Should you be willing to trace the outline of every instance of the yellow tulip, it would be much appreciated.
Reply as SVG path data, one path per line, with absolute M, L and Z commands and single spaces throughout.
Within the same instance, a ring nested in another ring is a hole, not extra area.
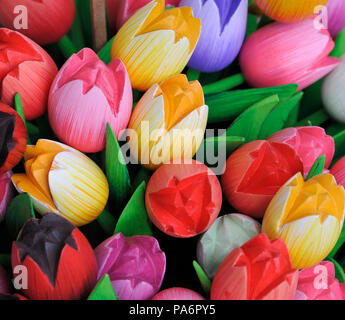
M 154 0 L 142 8 L 129 19 L 119 31 L 114 40 L 112 47 L 111 58 L 120 58 L 124 63 L 129 74 L 132 85 L 136 90 L 147 91 L 153 84 L 162 82 L 172 75 L 180 74 L 184 69 L 193 53 L 199 39 L 201 30 L 201 23 L 200 19 L 194 18 L 191 7 L 184 7 L 165 10 L 165 0 Z
M 208 107 L 204 102 L 204 97 L 202 87 L 198 81 L 189 82 L 185 75 L 181 74 L 170 78 L 159 85 L 155 84 L 149 89 L 138 103 L 132 114 L 128 129 L 129 145 L 132 154 L 144 166 L 149 169 L 155 169 L 162 164 L 174 160 L 191 159 L 195 154 L 202 142 L 206 127 L 208 115 Z
M 277 21 L 285 23 L 292 23 L 304 20 L 319 12 L 317 8 L 319 6 L 325 6 L 329 0 L 255 0 L 258 7 L 262 10 L 264 14 Z
M 293 268 L 301 269 L 310 267 L 315 265 L 321 261 L 328 255 L 335 245 L 340 235 L 344 220 L 344 214 L 345 192 L 342 186 L 338 186 L 334 178 L 331 174 L 324 174 L 318 175 L 305 182 L 300 172 L 293 177 L 279 190 L 270 203 L 264 215 L 262 227 L 262 232 L 265 233 L 272 239 L 281 238 L 285 243 L 289 252 Z
M 107 202 L 109 193 L 109 189 L 107 180 L 101 169 L 91 160 L 86 156 L 78 151 L 66 145 L 56 142 L 48 140 L 40 139 L 35 146 L 28 146 L 24 156 L 25 162 L 25 174 L 13 174 L 12 181 L 19 193 L 26 192 L 31 196 L 35 208 L 39 213 L 44 214 L 51 212 L 61 215 L 67 219 L 76 226 L 81 226 L 91 222 L 97 218 L 103 210 Z

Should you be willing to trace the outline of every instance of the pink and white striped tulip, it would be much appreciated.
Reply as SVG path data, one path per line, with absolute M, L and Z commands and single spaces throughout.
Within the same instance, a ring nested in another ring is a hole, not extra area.
M 106 129 L 107 122 L 111 126 L 117 138 L 121 135 L 122 131 L 126 128 L 130 118 L 132 107 L 132 93 L 131 86 L 128 74 L 124 65 L 120 59 L 113 59 L 107 67 L 91 49 L 85 48 L 78 53 L 73 55 L 64 65 L 57 75 L 50 90 L 48 111 L 50 124 L 57 137 L 63 142 L 83 152 L 96 152 L 100 151 L 105 147 Z
M 244 43 L 240 56 L 240 64 L 244 75 L 248 83 L 254 87 L 266 87 L 297 83 L 299 91 L 306 88 L 323 77 L 335 68 L 340 63 L 337 58 L 327 56 L 334 47 L 334 43 L 328 31 L 323 29 L 319 30 L 315 27 L 312 18 L 302 22 L 291 24 L 273 23 L 266 26 L 253 33 Z

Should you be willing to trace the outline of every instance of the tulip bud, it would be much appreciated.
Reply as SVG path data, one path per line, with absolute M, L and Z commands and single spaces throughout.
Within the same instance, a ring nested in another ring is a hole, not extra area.
M 312 16 L 320 11 L 317 10 L 318 6 L 323 6 L 327 4 L 328 0 L 309 0 L 305 1 L 297 0 L 254 0 L 258 6 L 263 12 L 264 14 L 277 21 L 285 23 L 292 23 L 304 20 L 304 19 L 312 17 Z
M 132 85 L 135 89 L 143 91 L 147 90 L 156 83 L 159 83 L 174 75 L 181 73 L 187 64 L 192 55 L 200 35 L 201 25 L 201 21 L 193 17 L 191 8 L 187 7 L 164 10 L 164 0 L 153 0 L 134 14 L 123 26 L 117 34 L 113 43 L 111 55 L 112 58 L 120 58 L 124 63 L 129 74 Z
M 303 171 L 303 165 L 301 160 L 294 149 L 286 144 L 261 140 L 248 143 L 237 150 L 228 158 L 226 165 L 226 169 L 222 177 L 222 182 L 223 190 L 230 204 L 240 212 L 250 215 L 256 218 L 262 217 L 268 205 L 275 194 L 285 182 L 298 172 Z
M 197 248 L 197 255 L 199 263 L 210 279 L 215 276 L 217 269 L 230 252 L 239 247 L 260 233 L 261 225 L 255 220 L 245 215 L 239 214 L 228 214 L 218 218 L 200 239 Z
M 150 236 L 140 236 L 124 237 L 121 232 L 102 242 L 95 250 L 95 254 L 97 259 L 99 269 L 98 274 L 98 280 L 105 274 L 109 274 L 113 287 L 120 300 L 144 300 L 151 299 L 159 290 L 164 277 L 166 266 L 166 258 L 164 252 L 160 249 L 158 241 L 154 238 Z
M 334 177 L 330 174 L 324 174 L 318 175 L 304 182 L 302 175 L 298 173 L 283 185 L 274 197 L 268 207 L 263 218 L 262 231 L 272 239 L 280 238 L 284 241 L 288 249 L 293 267 L 299 269 L 311 267 L 323 260 L 328 255 L 335 245 L 340 235 L 344 220 L 344 204 L 345 192 L 343 187 L 337 185 Z
M 0 294 L 8 294 L 12 292 L 11 283 L 7 273 L 5 269 L 0 265 Z
M 178 164 L 169 163 L 160 167 L 152 176 L 148 184 L 145 197 L 146 209 L 153 223 L 163 232 L 173 237 L 186 238 L 195 236 L 206 231 L 216 219 L 220 211 L 222 203 L 222 191 L 218 179 L 211 169 L 199 162 L 192 160 L 189 162 Z
M 83 154 L 78 151 L 63 144 L 48 140 L 40 139 L 35 146 L 28 146 L 24 156 L 26 174 L 13 174 L 12 181 L 19 193 L 26 192 L 31 196 L 35 209 L 42 214 L 53 212 L 61 215 L 67 219 L 76 226 L 81 226 L 89 223 L 96 219 L 102 212 L 107 202 L 109 193 L 109 189 L 107 180 L 101 169 L 91 160 Z
M 287 128 L 282 130 L 274 134 L 267 139 L 269 141 L 279 142 L 288 144 L 295 150 L 302 160 L 304 169 L 304 175 L 307 175 L 315 162 L 321 155 L 326 155 L 325 168 L 328 168 L 333 158 L 335 150 L 335 146 L 333 138 L 327 135 L 323 128 L 314 126 L 305 126 L 307 127 Z
M 13 189 L 11 181 L 11 178 L 12 172 L 8 171 L 8 172 L 1 174 L 0 175 L 0 223 L 2 222 L 5 216 L 6 210 L 13 197 Z
M 36 300 L 73 300 L 85 298 L 90 292 L 96 283 L 97 271 L 97 262 L 92 248 L 85 236 L 75 227 L 65 219 L 50 212 L 40 220 L 36 219 L 30 219 L 23 227 L 19 235 L 18 240 L 13 243 L 12 250 L 12 266 L 14 270 L 18 264 L 27 268 L 27 288 L 21 290 L 29 299 Z
M 132 16 L 140 9 L 146 5 L 153 0 L 107 0 L 107 8 L 109 25 L 111 30 L 119 30 L 128 19 Z M 180 1 L 181 0 L 166 0 L 165 2 L 166 6 L 173 6 L 177 7 Z
M 345 26 L 345 1 L 341 0 L 329 0 L 326 7 L 327 7 L 327 13 L 328 29 L 333 38 L 334 37 L 337 36 L 342 30 Z
M 200 0 L 182 0 L 179 7 L 189 6 L 193 8 L 193 13 L 195 17 L 200 18 L 202 25 L 200 38 L 193 54 L 188 64 L 192 68 L 204 72 L 214 72 L 222 70 L 231 64 L 237 56 L 243 43 L 246 32 L 248 9 L 248 0 L 210 0 L 206 1 Z
M 270 241 L 266 234 L 260 234 L 250 240 L 240 247 L 232 251 L 222 263 L 219 268 L 212 283 L 211 292 L 211 300 L 294 300 L 298 278 L 298 271 L 292 268 L 287 249 L 283 241 L 279 239 Z
M 38 0 L 1 0 L 0 13 L 0 24 L 8 28 L 20 31 L 23 34 L 41 45 L 45 45 L 57 42 L 59 40 L 68 32 L 74 20 L 75 10 L 74 0 Z
M 45 51 L 30 39 L 17 32 L 4 28 L 0 28 L 0 46 L 2 50 L 0 52 L 0 86 L 2 89 L 0 93 L 0 100 L 9 105 L 13 105 L 14 98 L 15 94 L 20 93 L 23 105 L 24 116 L 26 120 L 32 120 L 42 116 L 45 112 L 48 99 L 48 95 L 51 84 L 57 72 L 57 68 L 55 63 Z
M 315 28 L 311 19 L 299 23 L 289 24 L 273 23 L 261 28 L 248 37 L 243 46 L 240 56 L 240 63 L 245 79 L 254 87 L 267 87 L 283 85 L 293 83 L 298 84 L 298 89 L 302 90 L 320 79 L 330 72 L 339 64 L 339 60 L 333 57 L 327 57 L 334 47 L 334 43 L 327 30 Z
M 337 121 L 345 124 L 345 55 L 343 55 L 341 59 L 340 65 L 331 73 L 327 77 L 324 81 L 322 87 L 321 91 L 323 104 L 327 112 Z
M 18 164 L 22 158 L 24 154 L 26 148 L 27 142 L 27 133 L 26 128 L 22 119 L 16 111 L 10 107 L 0 102 L 0 175 L 10 170 Z
M 172 288 L 166 289 L 156 294 L 152 299 L 153 300 L 206 300 L 200 294 L 192 290 L 184 288 L 176 287 Z
M 132 109 L 132 92 L 129 78 L 124 65 L 119 59 L 114 59 L 107 67 L 91 49 L 85 48 L 78 53 L 72 56 L 65 64 L 59 72 L 53 83 L 49 96 L 49 105 L 48 110 L 50 123 L 55 133 L 61 141 L 83 152 L 99 152 L 105 147 L 106 129 L 107 122 L 111 126 L 117 138 L 127 126 Z
M 197 151 L 203 139 L 206 127 L 208 114 L 208 106 L 205 105 L 202 87 L 198 81 L 188 82 L 187 78 L 183 73 L 182 74 L 172 77 L 160 84 L 156 84 L 149 89 L 138 103 L 132 114 L 128 128 L 129 144 L 132 155 L 145 167 L 152 170 L 157 168 L 162 164 L 172 160 L 191 159 Z
M 336 162 L 336 164 L 331 168 L 330 172 L 334 177 L 338 185 L 340 185 L 344 187 L 345 189 L 345 156 Z
M 345 284 L 339 282 L 335 277 L 335 271 L 333 263 L 328 261 L 323 261 L 318 264 L 314 266 L 300 271 L 299 273 L 297 289 L 296 293 L 295 300 L 345 300 Z

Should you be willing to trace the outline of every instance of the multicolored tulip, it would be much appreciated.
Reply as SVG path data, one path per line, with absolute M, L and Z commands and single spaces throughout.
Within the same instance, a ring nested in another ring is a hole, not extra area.
M 113 287 L 120 300 L 145 300 L 150 299 L 157 293 L 161 286 L 164 277 L 166 266 L 166 258 L 164 252 L 160 249 L 158 241 L 154 238 L 150 236 L 140 236 L 124 237 L 121 232 L 102 242 L 95 250 L 98 266 L 98 280 L 105 274 L 109 274 Z
M 11 282 L 7 273 L 5 269 L 0 265 L 0 294 L 8 294 L 12 292 L 12 289 Z
M 26 120 L 32 120 L 41 116 L 45 113 L 48 99 L 49 90 L 53 80 L 58 70 L 55 63 L 45 51 L 33 41 L 19 33 L 5 28 L 0 28 L 0 86 L 2 89 L 0 93 L 0 100 L 9 105 L 13 105 L 15 94 L 20 93 L 22 99 L 24 115 Z
M 163 232 L 173 237 L 186 238 L 195 236 L 206 231 L 216 219 L 220 211 L 222 203 L 222 191 L 218 179 L 211 169 L 199 162 L 192 160 L 185 163 L 179 164 L 168 163 L 160 167 L 152 176 L 147 186 L 145 198 L 146 208 L 152 222 Z
M 12 251 L 12 266 L 14 270 L 19 265 L 27 268 L 27 288 L 21 290 L 25 296 L 32 300 L 72 300 L 85 298 L 90 292 L 96 283 L 97 271 L 97 262 L 92 248 L 85 236 L 73 225 L 61 216 L 51 213 L 49 213 L 40 220 L 36 219 L 30 219 L 23 227 L 20 233 L 17 241 L 13 242 Z
M 81 226 L 89 223 L 96 219 L 102 212 L 107 202 L 109 193 L 109 188 L 107 180 L 101 169 L 91 160 L 86 156 L 78 151 L 70 147 L 60 143 L 48 140 L 40 139 L 35 146 L 28 146 L 24 156 L 25 162 L 25 174 L 13 174 L 12 181 L 19 193 L 26 192 L 31 196 L 35 208 L 39 213 L 44 214 L 51 212 L 61 215 L 67 219 L 76 226 Z
M 323 261 L 318 264 L 314 266 L 300 271 L 299 273 L 297 289 L 296 293 L 295 300 L 345 300 L 345 284 L 339 282 L 335 277 L 335 269 L 333 263 L 328 261 Z
M 233 153 L 228 159 L 226 165 L 226 169 L 222 177 L 222 182 L 223 190 L 230 204 L 240 212 L 259 218 L 263 216 L 267 207 L 275 194 L 283 184 L 298 172 L 303 172 L 303 165 L 301 159 L 293 148 L 286 144 L 282 143 L 259 140 L 248 143 L 241 147 Z
M 294 300 L 298 278 L 298 271 L 292 268 L 287 249 L 283 241 L 279 239 L 270 241 L 266 234 L 260 234 L 247 242 L 242 246 L 232 251 L 222 263 L 218 270 L 212 283 L 211 292 L 211 300 Z
M 106 129 L 107 122 L 111 126 L 117 138 L 127 126 L 129 121 L 132 109 L 132 91 L 129 78 L 124 64 L 118 59 L 113 59 L 107 67 L 91 49 L 85 48 L 78 53 L 72 56 L 64 65 L 57 75 L 52 85 L 49 96 L 49 105 L 48 109 L 50 124 L 59 139 L 63 142 L 83 152 L 99 152 L 105 147 Z
M 148 90 L 136 106 L 132 114 L 128 128 L 129 145 L 132 155 L 145 167 L 151 170 L 158 168 L 162 164 L 174 160 L 191 159 L 197 151 L 203 139 L 206 127 L 208 115 L 208 106 L 205 105 L 202 87 L 198 81 L 188 82 L 186 75 L 183 74 L 172 77 L 160 84 L 156 84 Z
M 10 170 L 18 164 L 22 158 L 24 154 L 26 148 L 27 142 L 27 133 L 25 125 L 22 119 L 16 111 L 10 107 L 0 102 L 0 175 Z
M 324 29 L 319 30 L 314 26 L 312 18 L 299 23 L 289 24 L 273 23 L 261 28 L 248 37 L 242 48 L 240 56 L 240 64 L 244 75 L 249 84 L 257 88 L 283 85 L 297 82 L 299 90 L 302 90 L 320 79 L 330 72 L 340 63 L 337 58 L 327 56 L 334 48 L 334 43 L 328 31 Z
M 188 64 L 192 68 L 204 72 L 214 72 L 222 70 L 231 64 L 237 56 L 243 43 L 246 32 L 248 9 L 248 0 L 182 0 L 179 7 L 187 6 L 192 7 L 194 16 L 201 19 L 202 25 L 200 38 L 193 54 Z
M 329 74 L 323 82 L 321 92 L 323 104 L 327 112 L 337 121 L 341 123 L 345 124 L 345 54 L 341 58 L 341 62 L 339 66 L 333 71 Z
M 228 214 L 218 218 L 200 239 L 197 248 L 197 257 L 199 263 L 210 279 L 214 277 L 219 266 L 231 251 L 241 246 L 261 232 L 261 225 L 255 220 L 245 215 L 239 214 Z
M 38 0 L 2 0 L 0 8 L 0 24 L 8 28 L 20 31 L 23 34 L 41 45 L 45 45 L 57 42 L 68 32 L 74 20 L 75 12 L 74 0 Z
M 327 13 L 328 29 L 333 38 L 334 37 L 336 36 L 344 29 L 345 25 L 345 2 L 342 0 L 329 0 L 326 7 L 327 9 Z
M 331 168 L 330 172 L 334 177 L 338 185 L 340 185 L 344 187 L 345 189 L 345 156 L 343 157 L 335 163 L 335 165 Z
M 111 30 L 119 30 L 128 19 L 132 16 L 140 9 L 146 5 L 153 0 L 107 0 L 107 8 L 109 25 Z M 181 0 L 165 0 L 166 7 L 173 6 L 177 7 L 180 1 Z
M 200 294 L 192 290 L 184 288 L 176 287 L 172 288 L 166 289 L 156 294 L 152 299 L 153 300 L 206 300 Z
M 11 182 L 11 178 L 12 172 L 9 171 L 2 174 L 0 174 L 0 223 L 2 222 L 5 216 L 6 210 L 13 197 L 14 192 L 13 191 L 12 183 Z
M 111 58 L 119 58 L 124 62 L 130 77 L 132 85 L 136 90 L 147 91 L 153 84 L 161 82 L 174 75 L 181 73 L 187 64 L 194 51 L 200 35 L 201 25 L 201 21 L 193 17 L 191 8 L 187 7 L 164 10 L 165 6 L 164 0 L 153 0 L 134 14 L 123 26 L 117 34 L 114 40 L 111 53 Z
M 298 269 L 307 268 L 315 265 L 321 261 L 330 253 L 337 241 L 341 232 L 344 220 L 345 192 L 343 187 L 337 185 L 334 177 L 330 174 L 324 174 L 318 175 L 304 182 L 302 175 L 298 173 L 283 185 L 274 197 L 268 207 L 263 218 L 262 231 L 272 239 L 280 238 L 284 241 L 288 249 L 293 267 Z
M 255 0 L 258 7 L 262 10 L 264 14 L 277 21 L 285 23 L 292 23 L 304 20 L 311 17 L 319 11 L 315 9 L 319 6 L 323 6 L 327 4 L 328 0 L 310 0 L 306 1 L 294 0 Z
M 314 126 L 305 126 L 307 127 L 287 128 L 282 130 L 274 134 L 267 139 L 269 141 L 279 142 L 288 144 L 295 150 L 302 160 L 304 169 L 304 175 L 307 175 L 318 157 L 322 155 L 326 155 L 325 168 L 328 168 L 334 156 L 335 148 L 334 139 L 330 136 L 328 136 L 323 128 Z

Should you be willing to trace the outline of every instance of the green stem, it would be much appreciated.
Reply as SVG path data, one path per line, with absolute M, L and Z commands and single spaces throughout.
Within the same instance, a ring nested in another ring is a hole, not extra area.
M 244 83 L 244 78 L 242 74 L 236 74 L 234 75 L 203 87 L 204 95 L 220 93 L 229 90 L 238 86 Z
M 23 109 L 21 97 L 19 93 L 18 92 L 15 96 L 14 100 L 15 102 L 15 108 L 18 114 L 19 114 L 22 119 L 27 130 L 27 144 L 31 144 L 31 140 L 30 138 L 28 129 L 24 114 Z
M 57 44 L 61 52 L 67 60 L 71 55 L 77 53 L 77 50 L 73 43 L 67 35 L 63 37 Z
M 97 219 L 98 222 L 107 235 L 113 235 L 116 225 L 116 220 L 105 208 L 104 210 L 101 214 Z
M 314 126 L 318 126 L 325 122 L 325 121 L 329 119 L 329 115 L 323 110 L 322 109 L 312 114 L 304 119 L 300 121 L 296 124 L 296 127 L 300 126 L 304 126 L 309 122 Z
M 189 81 L 194 81 L 198 80 L 200 76 L 200 72 L 196 70 L 189 68 L 189 70 L 187 72 L 187 77 Z

